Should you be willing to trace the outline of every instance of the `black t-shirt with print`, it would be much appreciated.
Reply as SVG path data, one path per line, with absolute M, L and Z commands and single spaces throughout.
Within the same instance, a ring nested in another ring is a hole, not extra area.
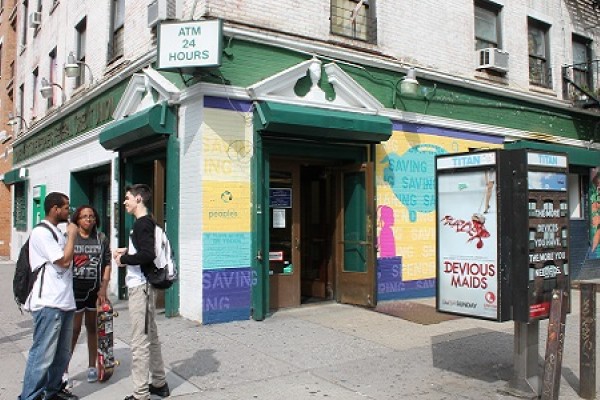
M 92 235 L 88 238 L 84 238 L 79 234 L 77 235 L 74 246 L 73 271 L 73 288 L 76 301 L 85 301 L 90 293 L 95 293 L 99 290 L 103 272 L 103 267 L 110 264 L 110 249 L 108 240 L 104 235 L 99 233 L 98 235 Z

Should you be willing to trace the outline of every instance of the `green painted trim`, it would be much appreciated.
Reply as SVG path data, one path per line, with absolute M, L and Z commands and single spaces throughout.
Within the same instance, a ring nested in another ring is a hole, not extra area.
M 175 131 L 176 123 L 176 116 L 173 108 L 163 102 L 147 109 L 136 113 L 117 121 L 111 123 L 102 129 L 99 137 L 100 143 L 106 150 L 117 150 L 125 146 L 159 135 L 170 135 Z
M 42 152 L 55 147 L 63 143 L 100 126 L 112 120 L 112 116 L 121 97 L 125 89 L 125 83 L 121 83 L 112 88 L 91 100 L 62 118 L 52 123 L 48 127 L 29 135 L 22 141 L 15 145 L 13 151 L 13 163 L 20 163 Z
M 256 284 L 252 286 L 252 319 L 259 321 L 266 319 L 269 309 L 269 288 L 268 245 L 268 217 L 267 219 L 268 207 L 265 201 L 268 197 L 266 194 L 265 182 L 268 182 L 268 168 L 263 151 L 263 143 L 261 135 L 258 132 L 258 123 L 256 118 L 254 118 L 254 132 L 255 154 L 252 160 L 252 193 L 253 204 L 252 227 L 253 225 L 251 243 L 253 255 L 262 254 L 262 260 L 257 256 L 252 256 L 252 267 L 253 271 L 256 275 Z
M 9 185 L 19 182 L 23 182 L 27 180 L 28 178 L 28 169 L 24 168 L 25 176 L 23 177 L 20 176 L 20 172 L 22 168 L 17 168 L 4 173 L 3 180 L 4 184 Z
M 554 144 L 542 143 L 524 140 L 504 144 L 506 149 L 528 149 L 537 150 L 560 153 L 566 153 L 568 156 L 569 165 L 576 165 L 590 167 L 598 167 L 600 164 L 600 151 L 588 149 L 579 148 L 571 146 Z
M 586 140 L 592 140 L 597 117 L 572 110 L 516 99 L 497 93 L 491 93 L 470 89 L 419 77 L 420 86 L 423 90 L 419 96 L 411 96 L 402 94 L 399 89 L 399 84 L 404 75 L 398 72 L 369 66 L 354 66 L 338 62 L 339 66 L 389 110 L 398 110 L 451 119 L 458 121 L 516 129 L 527 132 L 542 133 L 568 138 Z M 181 90 L 202 81 L 227 86 L 246 88 L 311 58 L 311 56 L 285 48 L 247 41 L 235 37 L 226 39 L 222 66 L 212 71 L 197 71 L 196 75 L 169 73 L 162 73 Z M 329 87 L 324 70 L 319 84 L 329 96 Z M 304 82 L 299 82 L 295 90 L 300 95 Z M 332 59 L 322 58 L 323 63 L 330 63 Z
M 179 213 L 180 205 L 180 142 L 176 134 L 170 135 L 167 143 L 166 180 L 167 184 L 166 191 L 166 218 L 167 224 L 166 228 L 168 237 L 173 249 L 178 265 L 180 265 L 179 236 L 179 231 L 180 217 Z M 169 289 L 165 293 L 165 316 L 172 317 L 179 314 L 180 301 L 180 288 L 179 281 L 181 277 L 180 275 L 179 280 Z M 181 268 L 177 271 L 181 274 Z
M 271 102 L 260 102 L 257 107 L 261 122 L 260 130 L 264 131 L 286 133 L 281 136 L 309 138 L 324 141 L 330 140 L 367 143 L 378 143 L 388 140 L 392 133 L 392 123 L 390 119 L 382 116 L 347 112 Z

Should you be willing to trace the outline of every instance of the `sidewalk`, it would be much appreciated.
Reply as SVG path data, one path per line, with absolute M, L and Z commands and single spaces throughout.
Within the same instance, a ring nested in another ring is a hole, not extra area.
M 466 318 L 444 319 L 440 323 L 420 324 L 357 307 L 327 303 L 277 312 L 265 321 L 257 322 L 251 320 L 206 326 L 181 318 L 158 318 L 159 330 L 172 398 L 179 399 L 230 400 L 260 399 L 265 400 L 301 400 L 315 398 L 343 400 L 452 399 L 516 399 L 507 392 L 513 369 L 513 323 L 497 323 Z M 12 299 L 12 276 L 14 264 L 0 261 L 0 285 L 1 295 L 0 356 L 5 367 L 0 377 L 0 399 L 15 399 L 20 392 L 27 351 L 31 343 L 31 317 L 27 314 L 21 316 Z M 70 369 L 75 382 L 74 392 L 82 399 L 122 399 L 131 392 L 129 337 L 129 321 L 126 302 L 117 302 L 115 307 L 121 315 L 115 320 L 116 345 L 115 354 L 121 363 L 108 383 L 86 383 L 87 351 L 83 332 Z M 579 292 L 573 291 L 572 314 L 568 317 L 560 393 L 560 399 L 578 399 L 579 373 Z M 544 321 L 540 326 L 539 363 L 543 362 L 547 325 Z M 414 302 L 420 309 L 433 305 L 432 299 Z

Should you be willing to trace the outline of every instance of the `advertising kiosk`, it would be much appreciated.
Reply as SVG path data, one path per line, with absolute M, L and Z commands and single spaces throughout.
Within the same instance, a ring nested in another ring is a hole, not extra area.
M 568 245 L 568 163 L 566 155 L 521 149 L 485 151 L 436 156 L 437 178 L 437 311 L 493 320 L 529 322 L 549 318 L 552 289 L 569 290 Z
M 539 332 L 539 320 L 549 319 L 554 288 L 562 290 L 563 298 L 570 299 L 569 263 L 568 162 L 567 155 L 521 149 L 517 150 L 495 150 L 436 156 L 437 215 L 437 288 L 436 311 L 498 321 L 514 320 L 514 376 L 510 386 L 516 389 L 541 393 L 542 384 L 538 362 Z M 569 310 L 570 305 L 566 303 L 563 309 Z

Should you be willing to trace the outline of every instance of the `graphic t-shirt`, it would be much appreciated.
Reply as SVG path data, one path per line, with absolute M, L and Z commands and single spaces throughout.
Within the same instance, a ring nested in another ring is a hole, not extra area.
M 99 290 L 103 272 L 103 267 L 110 264 L 110 250 L 108 240 L 103 236 L 90 235 L 90 238 L 85 238 L 78 234 L 76 238 L 74 247 L 73 270 L 73 288 L 76 301 L 83 301 L 87 299 L 90 293 L 95 293 Z

